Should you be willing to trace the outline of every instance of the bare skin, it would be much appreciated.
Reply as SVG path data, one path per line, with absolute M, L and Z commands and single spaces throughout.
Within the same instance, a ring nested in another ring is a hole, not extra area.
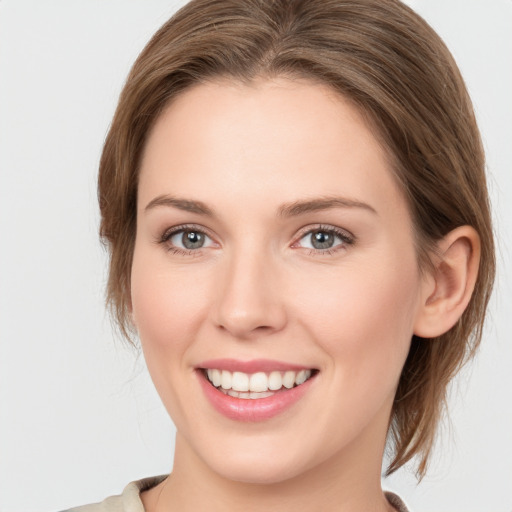
M 412 335 L 449 328 L 463 310 L 467 292 L 458 295 L 457 307 L 432 308 L 461 289 L 470 290 L 477 242 L 469 227 L 446 241 L 446 253 L 467 270 L 459 280 L 452 278 L 450 262 L 440 279 L 419 273 L 412 224 L 405 200 L 393 176 L 388 156 L 357 109 L 322 85 L 279 79 L 246 86 L 222 81 L 194 87 L 180 95 L 159 118 L 149 138 L 142 162 L 138 195 L 137 234 L 132 271 L 132 313 L 152 379 L 178 431 L 172 476 L 141 495 L 146 511 L 181 510 L 239 511 L 393 511 L 381 489 L 381 464 L 393 398 Z M 203 360 L 229 358 L 244 361 L 265 358 L 316 369 L 314 379 L 302 398 L 281 414 L 261 422 L 238 422 L 215 411 L 198 382 L 198 367 Z M 199 233 L 202 241 L 191 249 L 182 237 Z M 321 247 L 314 236 L 325 242 Z

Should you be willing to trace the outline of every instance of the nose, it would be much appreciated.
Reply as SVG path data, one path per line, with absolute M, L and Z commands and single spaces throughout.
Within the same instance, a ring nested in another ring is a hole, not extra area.
M 217 301 L 213 309 L 214 321 L 218 328 L 227 332 L 237 339 L 249 339 L 278 332 L 283 329 L 287 321 L 282 286 L 280 290 L 279 269 L 260 253 L 247 251 L 231 258 L 225 262 L 225 267 L 219 276 Z

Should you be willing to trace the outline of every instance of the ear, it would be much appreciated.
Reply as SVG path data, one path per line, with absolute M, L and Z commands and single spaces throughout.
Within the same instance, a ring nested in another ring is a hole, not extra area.
M 438 250 L 434 258 L 434 270 L 424 279 L 420 306 L 414 327 L 414 334 L 420 337 L 429 338 L 440 336 L 454 326 L 465 310 L 471 298 L 475 285 L 478 272 L 480 256 L 480 238 L 475 229 L 469 226 L 461 226 L 448 233 L 438 244 Z

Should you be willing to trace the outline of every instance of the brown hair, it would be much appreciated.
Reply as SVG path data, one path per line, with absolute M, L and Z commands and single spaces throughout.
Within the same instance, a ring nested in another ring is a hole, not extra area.
M 431 252 L 436 241 L 458 226 L 473 225 L 481 239 L 481 256 L 478 279 L 471 301 L 458 323 L 444 335 L 427 340 L 414 337 L 398 386 L 390 423 L 389 440 L 395 452 L 387 473 L 395 471 L 414 456 L 419 456 L 418 477 L 424 476 L 438 423 L 445 406 L 448 382 L 473 354 L 481 338 L 485 313 L 495 273 L 495 262 L 489 204 L 484 169 L 484 154 L 470 99 L 455 62 L 442 41 L 424 20 L 397 0 L 192 0 L 161 27 L 138 57 L 125 84 L 103 151 L 99 173 L 100 233 L 109 248 L 111 259 L 106 298 L 122 331 L 129 339 L 130 274 L 135 238 L 138 171 L 142 151 L 149 132 L 159 114 L 172 98 L 191 85 L 222 76 L 245 82 L 260 77 L 285 76 L 307 78 L 324 83 L 356 103 L 374 125 L 380 138 L 394 159 L 394 171 L 407 199 L 416 232 L 420 268 L 427 269 Z

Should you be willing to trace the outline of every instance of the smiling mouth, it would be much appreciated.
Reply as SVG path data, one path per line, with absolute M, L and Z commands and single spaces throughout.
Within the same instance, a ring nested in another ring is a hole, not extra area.
M 313 369 L 304 369 L 296 371 L 290 370 L 286 371 L 258 372 L 250 374 L 237 371 L 233 372 L 219 369 L 210 368 L 208 369 L 202 369 L 202 373 L 210 384 L 221 392 L 234 398 L 247 399 L 260 399 L 270 397 L 278 393 L 300 386 L 317 374 L 319 370 Z

